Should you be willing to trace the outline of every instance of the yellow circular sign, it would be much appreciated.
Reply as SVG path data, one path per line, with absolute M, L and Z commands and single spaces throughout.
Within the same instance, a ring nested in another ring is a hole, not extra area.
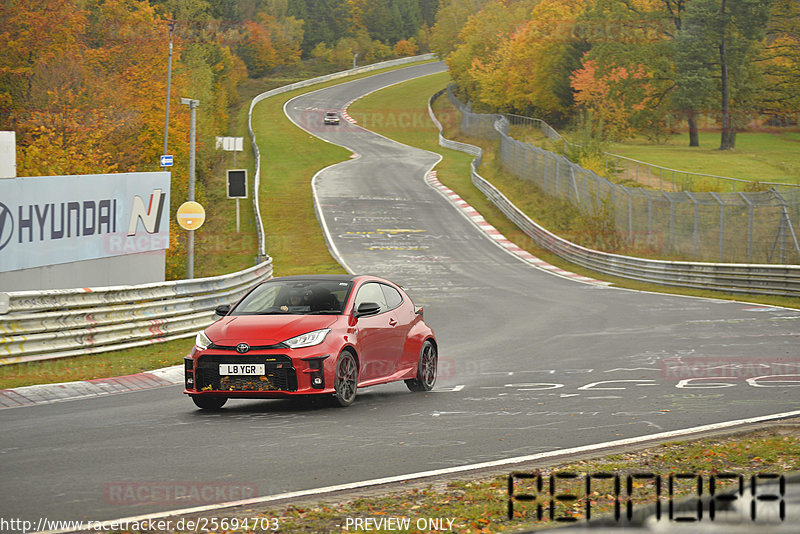
M 186 230 L 196 230 L 205 222 L 205 210 L 199 203 L 192 201 L 187 201 L 180 206 L 177 211 L 177 221 L 180 226 Z

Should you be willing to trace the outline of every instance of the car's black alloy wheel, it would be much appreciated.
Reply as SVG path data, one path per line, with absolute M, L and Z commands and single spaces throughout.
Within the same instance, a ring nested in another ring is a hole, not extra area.
M 438 354 L 435 345 L 429 340 L 423 344 L 418 363 L 417 375 L 416 379 L 404 380 L 409 390 L 416 392 L 423 391 L 430 391 L 433 387 L 437 378 Z
M 340 355 L 337 362 L 334 386 L 335 391 L 334 396 L 335 401 L 341 406 L 346 407 L 354 402 L 357 392 L 358 370 L 355 358 L 352 353 L 348 351 L 344 351 Z

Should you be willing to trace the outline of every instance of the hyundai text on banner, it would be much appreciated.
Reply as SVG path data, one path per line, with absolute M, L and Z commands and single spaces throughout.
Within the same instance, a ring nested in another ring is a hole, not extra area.
M 0 181 L 0 272 L 11 271 L 116 256 L 163 250 L 169 248 L 170 172 L 143 172 L 112 174 L 39 177 L 26 177 Z

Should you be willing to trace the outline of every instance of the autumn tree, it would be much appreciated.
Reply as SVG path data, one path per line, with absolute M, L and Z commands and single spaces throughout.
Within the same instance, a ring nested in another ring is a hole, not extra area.
M 247 21 L 243 23 L 244 33 L 242 41 L 238 48 L 238 53 L 244 62 L 251 77 L 261 77 L 267 74 L 277 66 L 298 63 L 301 52 L 300 48 L 303 34 L 301 23 L 292 17 L 286 18 L 281 21 L 272 16 L 265 13 L 259 13 L 255 21 Z
M 16 123 L 25 107 L 30 78 L 40 60 L 53 61 L 53 58 L 79 55 L 82 45 L 80 38 L 86 26 L 86 14 L 70 0 L 54 0 L 46 2 L 27 2 L 23 0 L 12 0 L 0 3 L 0 40 L 3 44 L 3 52 L 0 56 L 0 122 L 3 129 L 16 129 Z
M 395 44 L 394 51 L 396 55 L 401 56 L 412 56 L 416 54 L 418 50 L 415 39 L 411 38 L 413 39 L 399 41 Z
M 461 85 L 463 79 L 472 99 L 495 109 L 536 116 L 559 123 L 566 118 L 572 104 L 572 93 L 569 80 L 570 73 L 579 66 L 582 53 L 581 43 L 572 38 L 572 28 L 579 15 L 585 11 L 587 2 L 574 2 L 570 0 L 517 1 L 508 8 L 503 1 L 491 1 L 478 15 L 470 19 L 462 32 L 465 43 L 447 58 L 455 80 Z M 466 75 L 461 74 L 462 67 L 471 59 Z
M 782 123 L 789 121 L 789 116 L 797 113 L 800 108 L 800 3 L 794 0 L 775 0 L 773 5 L 765 39 L 762 55 L 759 59 L 766 79 L 765 90 L 760 100 L 761 108 L 766 112 L 772 115 Z
M 481 10 L 487 4 L 488 0 L 442 0 L 436 15 L 436 21 L 431 30 L 431 48 L 441 59 L 445 59 L 451 53 L 463 42 L 460 37 L 463 35 L 462 30 L 470 18 Z

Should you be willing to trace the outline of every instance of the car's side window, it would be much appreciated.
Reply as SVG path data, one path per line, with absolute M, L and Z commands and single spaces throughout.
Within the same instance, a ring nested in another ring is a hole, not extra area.
M 388 309 L 393 309 L 397 307 L 402 303 L 403 299 L 400 293 L 394 288 L 385 284 L 381 284 L 381 288 L 383 292 L 386 299 Z
M 376 283 L 365 283 L 358 291 L 355 301 L 355 310 L 364 302 L 373 302 L 378 303 L 381 307 L 380 313 L 387 311 L 388 307 L 384 294 L 381 288 L 383 285 Z

